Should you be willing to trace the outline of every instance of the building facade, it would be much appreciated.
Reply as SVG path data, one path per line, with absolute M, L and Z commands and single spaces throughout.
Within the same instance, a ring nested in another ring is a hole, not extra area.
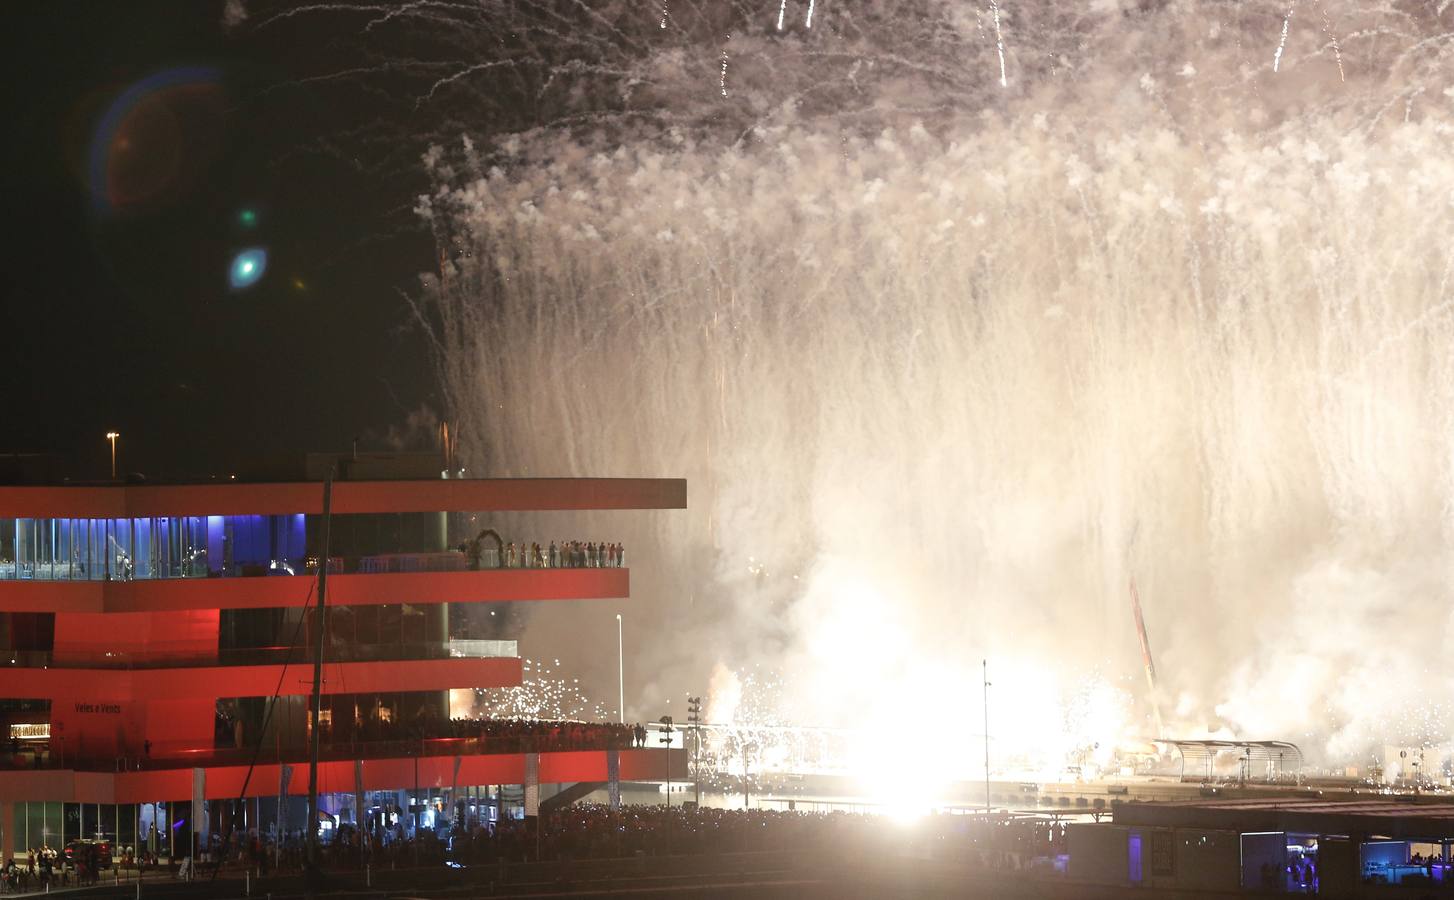
M 124 846 L 150 845 L 163 855 L 191 845 L 190 835 L 217 832 L 221 817 L 255 830 L 274 829 L 309 788 L 306 761 L 313 723 L 308 694 L 320 624 L 316 574 L 327 566 L 319 790 L 333 797 L 325 826 L 390 827 L 448 821 L 492 786 L 658 779 L 680 764 L 658 750 L 632 749 L 601 730 L 549 735 L 474 731 L 451 720 L 450 692 L 521 684 L 522 666 L 513 637 L 482 611 L 502 602 L 628 598 L 629 572 L 618 554 L 502 553 L 507 543 L 530 547 L 550 536 L 487 533 L 490 513 L 547 510 L 652 510 L 685 508 L 686 482 L 672 479 L 341 480 L 333 485 L 329 551 L 323 555 L 322 483 L 0 487 L 0 735 L 0 850 L 4 856 L 99 833 Z

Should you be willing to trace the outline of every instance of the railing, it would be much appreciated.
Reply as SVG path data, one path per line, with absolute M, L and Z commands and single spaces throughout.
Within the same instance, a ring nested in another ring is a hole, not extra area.
M 362 574 L 452 572 L 501 569 L 624 568 L 624 554 L 618 549 L 580 550 L 572 552 L 558 546 L 553 554 L 549 545 L 522 544 L 515 548 L 507 547 L 502 555 L 492 546 L 480 547 L 476 555 L 459 551 L 383 554 L 354 557 L 333 556 L 328 559 L 329 574 Z M 268 563 L 235 563 L 228 569 L 210 569 L 206 555 L 202 555 L 179 565 L 170 566 L 166 575 L 136 575 L 129 561 L 121 558 L 110 568 L 78 561 L 66 562 L 44 562 L 0 560 L 0 581 L 150 581 L 180 579 L 315 575 L 319 560 L 274 560 Z
M 620 749 L 629 749 L 631 741 L 624 728 L 602 725 L 574 735 L 528 734 L 463 737 L 442 736 L 373 740 L 330 741 L 326 730 L 320 749 L 320 761 L 555 752 Z M 67 769 L 83 771 L 124 771 L 248 765 L 254 761 L 254 748 L 210 748 L 148 756 L 78 757 L 51 746 L 42 746 L 22 753 L 0 754 L 0 768 L 23 769 Z M 306 763 L 309 755 L 307 746 L 278 748 L 266 745 L 256 757 L 257 764 Z
M 0 651 L 0 664 L 16 667 L 92 669 L 158 669 L 227 666 L 272 665 L 290 662 L 297 664 L 312 663 L 312 646 L 292 648 L 282 646 L 251 648 L 209 649 L 159 642 L 139 649 L 96 652 L 74 651 Z M 359 644 L 326 648 L 325 660 L 329 662 L 369 662 L 467 658 L 512 658 L 518 656 L 518 642 L 509 640 L 452 640 L 418 643 L 382 644 Z

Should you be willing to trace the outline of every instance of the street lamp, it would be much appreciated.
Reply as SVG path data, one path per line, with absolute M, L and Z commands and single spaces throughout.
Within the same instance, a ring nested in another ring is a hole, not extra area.
M 624 702 L 624 651 L 623 620 L 622 615 L 618 613 L 616 617 L 618 625 L 618 674 L 619 704 L 618 708 L 620 723 L 625 725 Z
M 661 726 L 659 742 L 664 746 L 666 754 L 666 805 L 669 812 L 670 809 L 670 794 L 671 786 L 670 763 L 670 750 L 672 741 L 673 725 L 673 720 L 671 716 L 663 716 L 659 721 Z
M 664 746 L 666 767 L 666 809 L 667 813 L 665 830 L 666 838 L 667 854 L 671 855 L 671 816 L 670 794 L 671 786 L 670 761 L 670 753 L 673 729 L 673 720 L 671 716 L 663 716 L 659 721 L 661 725 L 661 734 L 660 743 Z
M 105 434 L 110 443 L 111 455 L 111 476 L 114 481 L 117 477 L 116 464 L 116 440 L 119 436 L 119 432 L 110 431 Z
M 750 809 L 750 754 L 758 749 L 756 741 L 744 741 L 741 746 L 743 756 L 744 772 L 743 782 L 744 796 L 744 810 Z
M 695 794 L 696 804 L 699 809 L 701 804 L 700 760 L 701 746 L 701 696 L 693 697 L 689 696 L 689 720 L 693 733 L 693 745 L 692 768 L 695 784 Z
M 991 685 L 987 676 L 987 658 L 981 661 L 983 666 L 984 730 L 985 788 L 986 794 L 985 801 L 987 821 L 991 812 L 990 787 L 989 724 L 988 689 Z

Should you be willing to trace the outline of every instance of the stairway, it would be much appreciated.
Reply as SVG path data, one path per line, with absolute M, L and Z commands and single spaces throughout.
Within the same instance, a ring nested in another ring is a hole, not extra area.
M 540 813 L 544 815 L 566 807 L 583 798 L 595 791 L 606 787 L 608 783 L 604 782 L 581 782 L 573 784 L 548 798 L 544 799 L 540 802 Z

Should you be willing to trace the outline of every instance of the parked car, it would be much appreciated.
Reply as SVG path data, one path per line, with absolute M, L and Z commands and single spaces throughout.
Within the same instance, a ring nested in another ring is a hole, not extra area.
M 88 852 L 87 847 L 95 847 L 95 864 L 98 870 L 109 869 L 112 864 L 112 852 L 110 842 L 105 840 L 79 839 L 68 842 L 63 853 L 67 866 L 74 867 L 77 860 L 84 857 Z

